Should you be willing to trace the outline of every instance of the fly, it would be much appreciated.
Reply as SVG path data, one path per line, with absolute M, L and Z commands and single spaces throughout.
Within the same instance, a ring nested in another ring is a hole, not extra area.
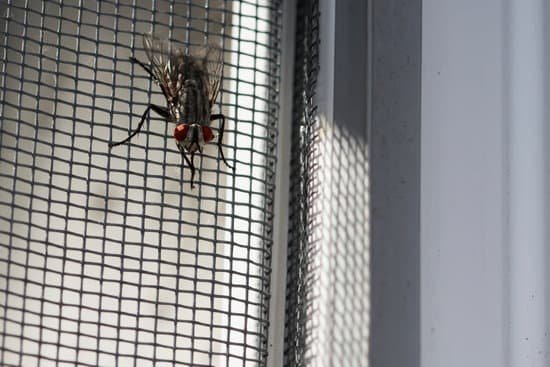
M 220 87 L 223 66 L 221 49 L 210 45 L 203 48 L 200 53 L 194 55 L 188 54 L 155 36 L 144 34 L 143 39 L 144 49 L 148 59 L 149 66 L 134 57 L 130 57 L 131 61 L 140 65 L 160 88 L 167 102 L 167 107 L 151 104 L 146 108 L 136 129 L 124 140 L 109 144 L 110 148 L 129 142 L 134 136 L 140 132 L 151 110 L 155 112 L 169 122 L 175 123 L 174 137 L 178 148 L 191 170 L 191 188 L 194 188 L 194 177 L 195 173 L 194 156 L 196 152 L 202 153 L 202 147 L 216 138 L 210 126 L 213 120 L 221 120 L 217 140 L 218 151 L 224 163 L 231 169 L 224 156 L 222 148 L 222 142 L 225 124 L 225 116 L 221 114 L 211 114 L 212 108 L 216 100 Z

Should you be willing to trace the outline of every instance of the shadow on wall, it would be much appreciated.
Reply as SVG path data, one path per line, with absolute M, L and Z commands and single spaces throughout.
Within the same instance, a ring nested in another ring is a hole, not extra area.
M 370 326 L 370 262 L 369 229 L 369 172 L 368 151 L 365 128 L 363 134 L 351 131 L 337 122 L 330 122 L 321 116 L 318 146 L 318 210 L 319 216 L 314 235 L 318 236 L 316 247 L 314 284 L 312 294 L 312 306 L 317 312 L 312 314 L 312 338 L 318 342 L 311 343 L 311 357 L 323 366 L 343 365 L 350 366 L 366 366 L 368 362 Z

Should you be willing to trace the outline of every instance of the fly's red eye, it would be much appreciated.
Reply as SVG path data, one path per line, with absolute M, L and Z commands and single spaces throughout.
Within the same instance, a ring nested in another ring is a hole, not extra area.
M 202 126 L 203 138 L 205 142 L 207 142 L 211 141 L 214 137 L 214 135 L 210 127 L 205 125 Z
M 187 124 L 180 124 L 178 125 L 177 125 L 174 131 L 174 136 L 177 141 L 182 141 L 186 138 L 188 130 L 189 130 L 189 125 Z

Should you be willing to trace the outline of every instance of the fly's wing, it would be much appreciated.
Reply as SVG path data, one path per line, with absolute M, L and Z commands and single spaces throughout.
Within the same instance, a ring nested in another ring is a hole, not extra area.
M 216 101 L 218 95 L 221 83 L 223 68 L 223 52 L 220 46 L 209 44 L 202 47 L 197 53 L 197 59 L 201 60 L 207 77 L 208 91 L 208 98 L 210 109 Z
M 181 93 L 183 82 L 186 78 L 188 67 L 185 65 L 189 63 L 189 58 L 185 56 L 181 50 L 176 48 L 169 42 L 151 34 L 143 34 L 143 44 L 145 52 L 150 63 L 150 70 L 159 85 L 169 104 L 173 105 L 174 107 L 179 108 L 179 96 Z
M 158 37 L 151 34 L 143 34 L 143 45 L 148 59 L 150 63 L 152 72 L 160 81 L 170 61 L 170 56 L 172 52 L 172 46 L 169 42 L 162 40 Z

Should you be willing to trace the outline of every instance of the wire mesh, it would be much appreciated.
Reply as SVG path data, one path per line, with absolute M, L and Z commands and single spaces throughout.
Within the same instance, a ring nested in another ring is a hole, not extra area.
M 307 346 L 312 343 L 307 331 L 310 330 L 313 282 L 313 259 L 316 251 L 317 239 L 312 231 L 319 217 L 314 204 L 318 184 L 316 169 L 318 155 L 317 143 L 319 127 L 316 112 L 317 108 L 313 100 L 315 93 L 319 63 L 319 24 L 318 1 L 314 0 L 297 1 L 297 17 L 295 58 L 292 139 L 289 220 L 288 254 L 287 259 L 287 289 L 285 313 L 285 348 L 284 352 L 285 366 L 307 366 Z
M 40 2 L 12 0 L 1 6 L 0 71 L 0 363 L 4 366 L 176 366 L 264 366 L 266 351 L 274 180 L 280 14 L 278 1 L 233 1 L 211 0 L 189 1 L 85 1 Z M 158 87 L 130 56 L 146 62 L 141 36 L 149 32 L 171 40 L 179 47 L 217 43 L 223 48 L 224 74 L 220 95 L 213 110 L 226 116 L 223 150 L 234 171 L 223 165 L 215 144 L 207 145 L 196 158 L 196 188 L 190 189 L 190 172 L 170 137 L 174 126 L 152 113 L 142 132 L 128 144 L 109 149 L 108 143 L 128 137 L 149 104 L 167 105 Z
M 332 116 L 325 115 L 318 107 L 316 90 L 318 83 L 327 89 L 339 81 L 324 79 L 320 53 L 322 44 L 319 5 L 318 0 L 299 0 L 298 5 L 295 62 L 293 129 L 291 168 L 290 216 L 285 334 L 285 366 L 368 366 L 370 293 L 369 254 L 369 196 L 367 126 L 363 107 L 351 106 L 353 113 L 343 113 L 339 104 L 332 113 L 343 121 L 334 121 Z M 364 81 L 359 71 L 352 69 L 357 83 L 364 87 Z M 362 89 L 349 86 L 347 90 L 358 90 L 358 99 L 366 96 Z M 338 95 L 334 87 L 335 100 L 346 100 L 346 95 Z M 350 59 L 347 64 L 356 66 Z M 338 55 L 330 55 L 335 61 Z M 337 72 L 330 76 L 336 79 Z

